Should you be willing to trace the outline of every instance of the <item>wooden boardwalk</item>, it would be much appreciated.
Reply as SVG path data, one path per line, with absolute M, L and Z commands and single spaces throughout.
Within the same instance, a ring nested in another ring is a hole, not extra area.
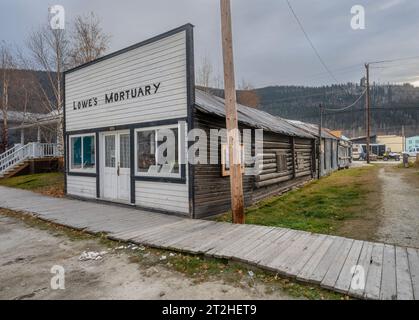
M 362 299 L 414 299 L 419 300 L 419 249 L 348 239 L 340 237 L 315 234 L 287 229 L 249 225 L 237 225 L 201 220 L 193 220 L 118 206 L 75 200 L 48 197 L 21 190 L 0 187 L 0 207 L 32 214 L 42 219 L 73 228 L 95 233 L 102 232 L 108 234 L 109 238 L 154 247 L 241 261 L 301 281 L 317 284 L 322 287 Z M 361 266 L 365 277 L 365 287 L 352 287 L 354 266 Z

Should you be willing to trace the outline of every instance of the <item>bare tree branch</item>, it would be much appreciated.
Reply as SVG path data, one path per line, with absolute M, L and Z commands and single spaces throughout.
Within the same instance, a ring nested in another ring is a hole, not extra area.
M 100 20 L 92 11 L 90 14 L 83 16 L 77 16 L 74 23 L 74 29 L 72 33 L 72 41 L 73 43 L 70 55 L 72 65 L 75 66 L 89 62 L 96 59 L 105 53 L 109 46 L 110 36 L 104 33 L 100 25 Z

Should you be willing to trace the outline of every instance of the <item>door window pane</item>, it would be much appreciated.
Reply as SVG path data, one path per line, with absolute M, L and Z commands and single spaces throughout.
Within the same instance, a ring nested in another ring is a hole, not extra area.
M 151 170 L 156 164 L 155 154 L 156 152 L 156 145 L 155 130 L 149 131 L 141 131 L 137 133 L 137 166 L 138 172 L 142 172 L 145 173 L 149 171 L 151 166 Z
M 115 136 L 113 135 L 107 135 L 109 136 L 105 136 L 105 166 L 108 167 L 114 168 L 116 163 L 115 154 Z
M 123 168 L 130 168 L 130 138 L 129 134 L 123 134 L 121 135 L 120 136 L 120 167 Z
M 71 169 L 81 169 L 82 167 L 82 152 L 81 137 L 74 137 L 76 138 L 71 138 L 71 156 L 72 154 L 71 163 Z
M 87 136 L 83 137 L 83 168 L 85 168 L 90 169 L 95 167 L 95 140 L 94 136 Z

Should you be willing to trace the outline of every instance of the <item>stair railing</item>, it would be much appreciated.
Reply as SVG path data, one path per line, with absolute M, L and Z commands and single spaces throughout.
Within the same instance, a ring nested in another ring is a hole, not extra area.
M 18 145 L 8 150 L 4 153 L 0 155 L 0 174 L 2 174 L 10 168 L 14 166 L 19 164 L 28 159 L 37 159 L 42 158 L 57 157 L 61 156 L 58 149 L 57 144 L 53 143 L 42 143 L 32 142 L 25 145 Z

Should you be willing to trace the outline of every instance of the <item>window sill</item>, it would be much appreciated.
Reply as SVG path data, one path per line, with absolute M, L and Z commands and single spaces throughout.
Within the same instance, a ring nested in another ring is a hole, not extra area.
M 155 175 L 139 176 L 138 175 L 134 177 L 136 181 L 140 181 L 159 182 L 173 183 L 182 184 L 186 184 L 186 178 L 184 177 L 179 176 L 177 177 L 159 176 Z
M 96 177 L 96 175 L 95 171 L 69 171 L 68 170 L 67 175 L 72 176 L 77 176 L 92 177 Z

